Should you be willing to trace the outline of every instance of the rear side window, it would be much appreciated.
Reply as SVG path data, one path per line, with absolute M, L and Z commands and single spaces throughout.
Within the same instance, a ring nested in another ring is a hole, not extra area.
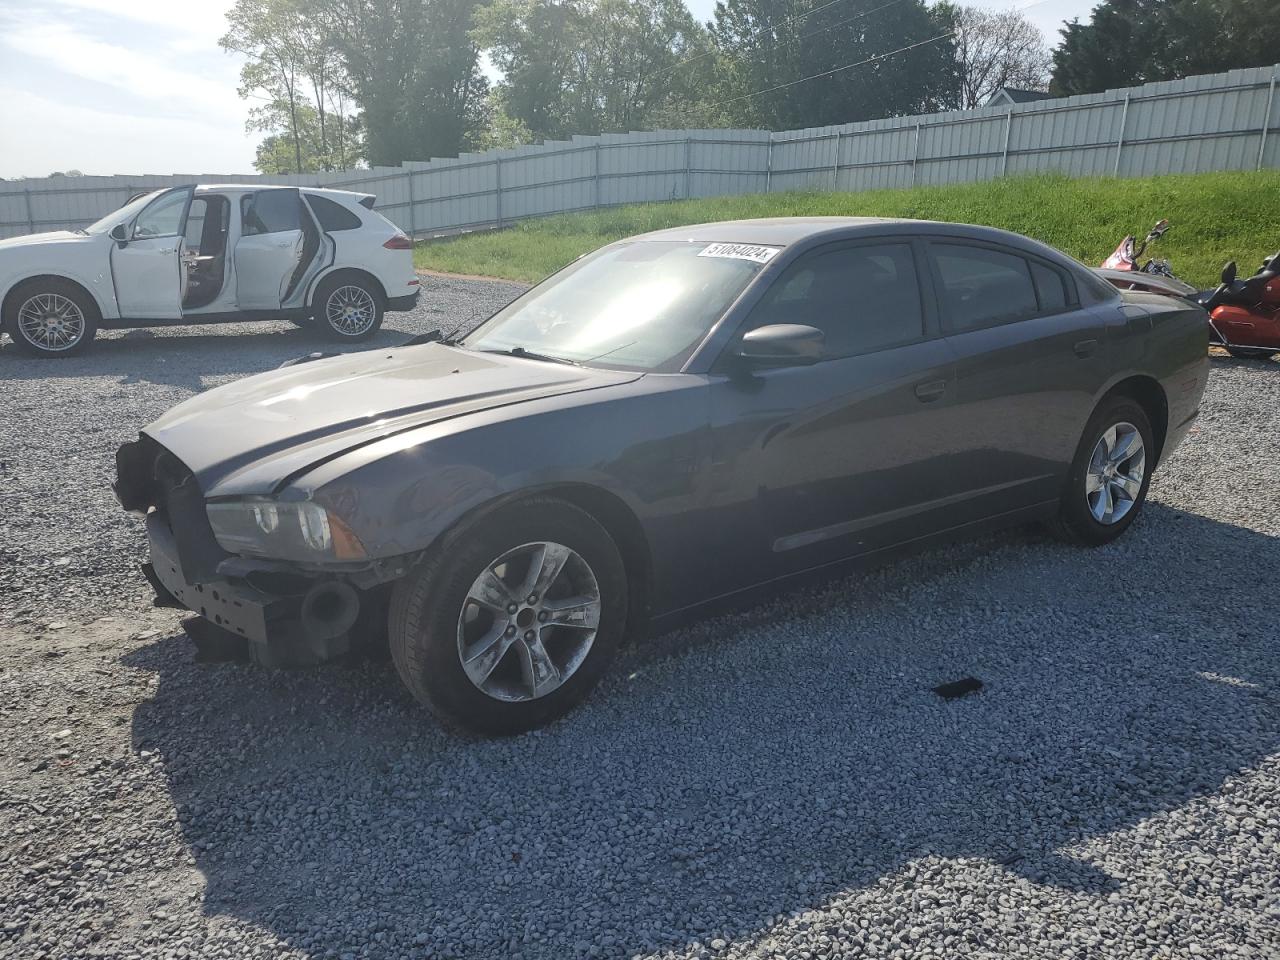
M 1064 311 L 1070 305 L 1072 298 L 1069 293 L 1065 276 L 1057 269 L 1033 260 L 1029 261 L 1042 313 L 1052 313 Z
M 1019 256 L 984 247 L 937 243 L 930 247 L 940 283 L 940 296 L 944 312 L 953 331 L 962 332 L 1030 317 L 1040 311 L 1036 291 L 1028 261 Z
M 773 324 L 790 323 L 813 326 L 824 332 L 824 356 L 833 358 L 857 355 L 921 340 L 924 333 L 922 308 L 912 249 L 906 242 L 874 245 L 856 245 L 815 252 L 798 260 L 776 281 L 753 312 L 747 329 Z
M 356 229 L 362 227 L 362 222 L 358 216 L 338 203 L 325 197 L 307 193 L 307 202 L 324 232 L 331 232 Z
M 293 190 L 277 190 L 243 196 L 241 203 L 243 225 L 242 234 L 248 236 L 300 230 L 301 226 L 298 193 Z

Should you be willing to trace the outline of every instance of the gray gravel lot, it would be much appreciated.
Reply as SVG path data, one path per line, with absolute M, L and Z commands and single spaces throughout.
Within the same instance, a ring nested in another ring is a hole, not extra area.
M 0 608 L 10 619 L 0 630 L 0 956 L 24 957 L 767 957 L 1280 957 L 1280 669 L 1274 599 L 1280 578 L 1280 364 L 1216 360 L 1201 424 L 1153 483 L 1148 511 L 1123 541 L 1095 552 L 1071 549 L 1024 530 L 917 556 L 632 647 L 586 706 L 547 730 L 497 742 L 443 733 L 380 661 L 297 673 L 196 663 L 173 613 L 149 610 L 135 572 L 141 533 L 106 491 L 114 447 L 173 401 L 314 348 L 315 340 L 282 325 L 110 337 L 78 361 L 43 365 L 0 350 Z M 475 282 L 432 281 L 424 308 L 389 325 L 413 333 L 457 322 L 517 289 Z M 928 688 L 970 674 L 986 682 L 980 695 L 943 703 Z

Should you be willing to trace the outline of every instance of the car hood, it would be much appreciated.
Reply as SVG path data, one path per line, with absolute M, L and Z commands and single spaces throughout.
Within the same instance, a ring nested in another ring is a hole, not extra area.
M 491 354 L 483 354 L 434 344 L 357 353 L 291 366 L 212 389 L 183 402 L 143 430 L 190 468 L 205 496 L 270 495 L 300 473 L 355 448 L 395 434 L 452 418 L 545 397 L 629 382 L 641 375 Z
M 44 244 L 84 240 L 86 235 L 68 231 L 56 231 L 24 235 L 0 240 L 0 250 Z

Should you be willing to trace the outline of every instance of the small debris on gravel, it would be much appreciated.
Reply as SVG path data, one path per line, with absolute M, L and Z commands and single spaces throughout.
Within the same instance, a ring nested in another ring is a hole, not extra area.
M 1216 360 L 1200 424 L 1156 477 L 1146 513 L 1121 542 L 1096 550 L 1071 549 L 1026 529 L 925 553 L 629 647 L 595 696 L 559 724 L 512 740 L 482 740 L 446 733 L 410 699 L 385 661 L 286 672 L 239 664 L 199 665 L 176 612 L 151 609 L 141 576 L 142 529 L 116 507 L 109 491 L 114 447 L 183 396 L 318 348 L 306 332 L 272 324 L 108 335 L 82 358 L 42 363 L 0 349 L 6 482 L 0 485 L 0 739 L 0 958 L 529 958 L 736 958 L 922 957 L 1257 958 L 1280 956 L 1280 665 L 1272 589 L 1280 579 L 1280 364 Z M 518 288 L 430 278 L 418 313 L 392 316 L 373 350 L 502 303 Z M 931 691 L 942 678 L 982 677 L 983 694 L 944 701 Z

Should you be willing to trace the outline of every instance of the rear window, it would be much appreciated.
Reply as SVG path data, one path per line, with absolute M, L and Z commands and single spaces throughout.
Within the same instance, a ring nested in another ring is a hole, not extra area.
M 1041 311 L 1047 313 L 1058 312 L 1066 309 L 1071 299 L 1067 290 L 1065 277 L 1056 269 L 1035 261 L 1030 261 L 1032 273 L 1039 299 Z
M 307 194 L 307 200 L 317 220 L 324 231 L 331 232 L 357 229 L 362 226 L 362 222 L 356 214 L 334 201 L 319 195 Z
M 247 236 L 301 230 L 298 194 L 293 190 L 272 190 L 244 196 L 242 202 L 243 234 Z

